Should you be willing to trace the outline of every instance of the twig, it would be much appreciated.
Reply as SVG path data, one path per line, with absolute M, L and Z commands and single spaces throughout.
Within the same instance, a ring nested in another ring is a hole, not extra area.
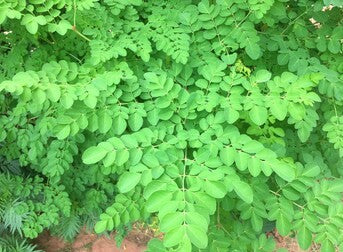
M 304 206 L 302 206 L 297 203 L 293 201 L 292 202 L 293 204 L 303 210 L 304 208 Z M 279 197 L 280 197 L 282 196 L 278 193 L 271 190 L 269 190 L 270 192 Z
M 0 48 L 4 49 L 8 49 L 11 50 L 13 48 L 5 46 L 0 46 Z
M 87 41 L 90 42 L 91 40 L 87 37 L 77 30 L 76 25 L 76 0 L 74 0 L 73 3 L 73 10 L 74 8 L 73 12 L 74 10 L 73 14 L 74 12 L 73 19 L 73 23 L 72 30 L 78 35 Z
M 305 11 L 289 23 L 287 27 L 281 32 L 281 36 L 282 35 L 287 31 L 289 27 L 295 23 L 296 21 L 297 20 L 308 12 L 308 10 Z
M 89 42 L 92 41 L 90 39 L 77 30 L 75 26 L 73 26 L 72 29 L 75 33 L 81 37 Z
M 76 0 L 74 0 L 73 3 L 73 10 L 74 8 L 73 12 L 74 10 L 73 21 L 73 26 L 76 27 L 76 6 L 77 8 L 76 4 Z
M 68 52 L 66 53 L 75 59 L 80 63 L 82 63 L 82 60 L 81 60 L 74 55 Z
M 252 12 L 249 8 L 249 11 L 247 15 L 240 21 L 241 22 L 237 24 L 236 27 L 239 27 L 249 16 Z

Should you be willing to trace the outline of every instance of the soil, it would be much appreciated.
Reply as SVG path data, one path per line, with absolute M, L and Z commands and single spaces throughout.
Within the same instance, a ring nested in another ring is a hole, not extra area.
M 80 234 L 76 238 L 73 243 L 65 242 L 59 238 L 52 236 L 46 231 L 36 239 L 35 243 L 37 244 L 38 248 L 46 252 L 125 252 L 142 252 L 146 250 L 146 246 L 147 242 L 150 238 L 145 237 L 144 234 L 138 234 L 133 231 L 129 235 L 123 242 L 120 248 L 117 247 L 114 238 L 114 234 L 112 234 L 108 237 L 104 236 L 99 236 L 95 234 L 89 233 L 83 229 Z
M 277 231 L 274 231 L 267 234 L 269 236 L 273 236 L 276 242 L 276 252 L 278 249 L 285 248 L 289 251 L 287 252 L 318 252 L 320 251 L 320 247 L 316 244 L 314 244 L 307 250 L 306 251 L 301 249 L 298 244 L 295 238 L 289 237 L 290 236 L 283 237 L 280 235 L 279 235 Z
M 88 233 L 84 228 L 73 243 L 68 243 L 56 237 L 50 235 L 47 231 L 38 237 L 35 242 L 38 246 L 38 248 L 46 252 L 142 252 L 146 250 L 146 245 L 151 238 L 156 237 L 156 235 L 153 230 L 138 226 L 136 226 L 129 234 L 123 242 L 120 248 L 117 247 L 114 238 L 115 234 L 111 234 L 109 237 L 101 236 L 92 233 Z M 295 239 L 290 237 L 282 237 L 276 232 L 270 232 L 267 236 L 273 236 L 277 242 L 276 249 L 283 248 L 287 248 L 289 252 L 306 252 L 300 249 Z M 319 252 L 319 247 L 314 244 L 307 252 Z M 157 235 L 159 238 L 161 235 Z

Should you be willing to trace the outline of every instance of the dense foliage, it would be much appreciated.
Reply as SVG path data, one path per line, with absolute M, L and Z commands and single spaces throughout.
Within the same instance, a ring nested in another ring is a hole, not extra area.
M 137 221 L 149 222 L 156 217 L 164 237 L 163 241 L 151 240 L 148 251 L 274 251 L 275 242 L 264 233 L 275 227 L 281 235 L 295 235 L 302 249 L 308 249 L 312 242 L 321 244 L 321 252 L 331 252 L 343 244 L 343 207 L 342 203 L 343 181 L 343 67 L 342 44 L 343 34 L 341 1 L 290 0 L 48 0 L 1 0 L 0 5 L 0 216 L 1 228 L 28 238 L 34 238 L 45 229 L 71 240 L 85 224 L 99 233 L 124 229 Z

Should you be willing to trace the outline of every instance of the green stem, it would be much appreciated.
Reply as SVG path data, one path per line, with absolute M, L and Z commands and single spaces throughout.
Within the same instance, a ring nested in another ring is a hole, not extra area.
M 282 35 L 287 31 L 289 27 L 293 25 L 296 21 L 308 12 L 308 10 L 305 11 L 301 14 L 298 16 L 288 24 L 288 26 L 281 32 L 281 36 Z
M 81 37 L 87 41 L 90 42 L 91 40 L 77 30 L 75 26 L 75 29 L 73 29 L 74 32 Z

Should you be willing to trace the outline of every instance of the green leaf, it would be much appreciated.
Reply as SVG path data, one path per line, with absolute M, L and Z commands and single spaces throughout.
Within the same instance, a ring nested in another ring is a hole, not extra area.
M 33 34 L 37 33 L 38 29 L 38 24 L 36 20 L 34 20 L 30 22 L 25 25 L 26 29 L 32 34 Z
M 283 53 L 285 54 L 278 54 L 277 59 L 278 64 L 282 66 L 282 65 L 286 65 L 288 63 L 289 59 L 289 54 L 287 53 Z
M 234 189 L 234 190 L 240 198 L 246 202 L 246 203 L 251 204 L 253 200 L 253 193 L 251 188 L 247 183 L 237 180 L 233 180 L 232 182 Z
M 107 226 L 107 222 L 106 220 L 102 220 L 102 221 L 97 222 L 95 225 L 94 229 L 97 234 L 101 233 L 105 231 Z
M 148 153 L 144 155 L 142 159 L 142 162 L 149 167 L 153 168 L 158 166 L 160 165 L 158 159 L 155 157 L 156 156 L 150 153 Z
M 85 105 L 92 109 L 96 107 L 97 101 L 97 97 L 91 94 L 89 94 L 84 100 Z
M 121 193 L 126 193 L 132 190 L 139 182 L 141 178 L 141 174 L 137 173 L 128 172 L 124 172 L 119 178 L 117 185 L 120 192 Z
M 35 21 L 40 25 L 45 25 L 47 22 L 46 18 L 44 16 L 40 15 L 35 17 Z
M 114 118 L 113 123 L 114 130 L 115 134 L 120 135 L 124 132 L 127 126 L 126 120 L 121 117 L 122 116 L 118 116 Z
M 205 249 L 207 247 L 208 241 L 208 237 L 205 231 L 199 228 L 197 225 L 189 224 L 186 229 L 186 233 L 192 243 L 197 247 L 201 249 Z
M 336 54 L 340 52 L 341 48 L 341 44 L 340 40 L 336 39 L 330 39 L 328 44 L 328 48 L 331 53 Z
M 131 114 L 128 120 L 129 127 L 130 127 L 132 131 L 137 131 L 141 128 L 143 124 L 143 120 L 142 116 L 141 116 L 137 113 L 133 113 L 135 114 Z
M 37 33 L 38 29 L 38 22 L 36 22 L 40 19 L 37 20 L 33 15 L 29 14 L 25 14 L 21 21 L 21 24 L 25 26 L 28 32 L 31 32 L 29 33 L 33 34 Z
M 130 149 L 135 148 L 139 147 L 138 146 L 138 143 L 136 139 L 131 135 L 127 134 L 129 135 L 122 135 L 120 138 L 125 146 Z
M 305 167 L 305 168 L 302 173 L 302 176 L 311 177 L 315 177 L 319 175 L 320 171 L 320 167 L 318 165 L 314 164 L 310 164 L 306 166 Z
M 121 150 L 117 150 L 116 154 L 116 158 L 115 162 L 117 166 L 120 166 L 127 162 L 129 159 L 129 155 L 130 155 L 128 150 L 126 149 L 119 149 Z
M 288 219 L 287 219 L 285 215 L 281 214 L 280 214 L 278 218 L 276 220 L 276 227 L 281 236 L 285 236 L 289 233 L 292 227 L 292 225 Z
M 220 158 L 223 163 L 228 166 L 231 166 L 234 162 L 236 153 L 237 153 L 235 149 L 231 147 L 224 147 L 220 152 Z
M 152 193 L 148 199 L 146 203 L 146 207 L 147 211 L 152 212 L 156 212 L 160 210 L 167 202 L 171 200 L 173 194 L 167 191 L 157 191 L 153 193 Z
M 235 163 L 237 167 L 240 171 L 245 171 L 248 166 L 248 162 L 250 158 L 250 155 L 249 155 L 244 152 L 240 151 L 239 150 L 235 156 Z
M 60 87 L 58 85 L 54 84 L 50 85 L 46 91 L 47 97 L 47 98 L 53 102 L 57 102 L 60 99 L 61 95 Z
M 108 132 L 112 126 L 112 119 L 110 115 L 109 115 L 107 111 L 101 111 L 98 115 L 98 122 L 99 128 L 98 128 L 100 133 L 104 134 Z
M 260 70 L 258 70 L 255 75 L 256 81 L 258 83 L 267 82 L 271 77 L 271 73 L 268 71 L 264 69 Z
M 82 159 L 83 163 L 88 164 L 93 164 L 98 162 L 104 158 L 107 155 L 108 151 L 98 146 L 92 146 L 85 150 L 82 156 Z
M 254 212 L 253 212 L 251 217 L 251 221 L 253 228 L 256 232 L 261 232 L 261 231 L 263 227 L 263 219 Z
M 255 124 L 260 125 L 264 124 L 267 120 L 268 116 L 268 112 L 266 108 L 261 106 L 254 106 L 249 112 L 249 116 L 250 118 Z
M 35 90 L 32 95 L 33 95 L 34 102 L 38 103 L 39 104 L 43 104 L 45 102 L 46 98 L 46 93 L 42 90 L 38 88 L 38 89 Z
M 319 251 L 324 252 L 335 252 L 335 248 L 331 241 L 327 239 L 325 241 L 321 243 L 321 250 Z
M 292 166 L 285 163 L 280 162 L 276 162 L 278 163 L 272 165 L 272 168 L 275 173 L 279 176 L 286 181 L 290 182 L 294 180 L 295 176 L 295 171 L 293 167 Z
M 297 239 L 298 243 L 302 249 L 306 250 L 311 246 L 312 242 L 312 236 L 311 232 L 307 229 L 305 225 L 302 225 L 300 229 L 298 231 L 297 235 Z
M 207 220 L 203 215 L 198 213 L 194 211 L 190 211 L 192 212 L 187 212 L 185 216 L 186 217 L 186 221 L 188 224 L 192 224 L 196 225 L 205 232 L 207 232 L 208 227 L 208 223 L 209 224 Z
M 253 157 L 249 159 L 248 164 L 248 169 L 250 173 L 252 176 L 256 177 L 260 174 L 261 170 L 261 161 L 258 159 Z
M 61 98 L 61 103 L 64 107 L 64 108 L 68 109 L 71 108 L 74 102 L 74 101 L 73 97 L 70 94 L 66 93 L 68 94 L 64 94 Z
M 116 152 L 117 151 L 113 150 L 109 152 L 108 152 L 106 156 L 103 160 L 104 167 L 108 167 L 112 165 L 115 161 L 116 157 Z
M 150 240 L 147 245 L 148 249 L 146 252 L 165 252 L 165 248 L 162 241 L 161 240 L 157 238 L 154 238 Z
M 66 34 L 68 30 L 72 29 L 72 25 L 66 20 L 65 19 L 61 20 L 58 24 L 55 29 L 58 34 L 62 35 L 62 36 Z
M 294 119 L 298 120 L 302 120 L 304 118 L 305 114 L 305 109 L 302 104 L 294 103 L 289 103 L 288 108 L 288 110 L 290 114 Z
M 259 58 L 261 54 L 261 50 L 259 45 L 255 43 L 248 43 L 248 44 L 245 48 L 245 50 L 248 55 L 251 59 L 255 60 Z
M 164 246 L 168 247 L 172 247 L 180 243 L 185 235 L 185 228 L 184 224 L 173 229 L 165 234 L 163 242 Z
M 218 181 L 212 181 L 206 180 L 204 184 L 204 189 L 207 194 L 215 198 L 222 198 L 226 195 L 227 191 L 225 186 L 222 182 Z
M 67 125 L 59 125 L 55 127 L 55 133 L 56 131 L 55 136 L 60 140 L 62 140 L 68 137 L 70 133 L 70 129 L 71 131 L 70 125 L 66 124 Z
M 335 179 L 331 181 L 330 180 L 330 185 L 328 191 L 332 192 L 336 192 L 341 193 L 343 192 L 343 179 L 337 178 Z
M 2 24 L 6 19 L 8 10 L 10 10 L 6 7 L 2 7 L 4 8 L 0 8 L 0 24 Z
M 281 121 L 284 120 L 288 112 L 287 107 L 287 103 L 285 100 L 279 99 L 274 99 L 270 108 L 270 110 L 271 112 L 274 117 Z
M 228 65 L 232 65 L 234 62 L 235 64 L 235 62 L 237 58 L 237 53 L 232 53 L 234 54 L 226 55 L 225 55 L 221 57 L 224 62 Z
M 216 200 L 212 197 L 205 193 L 201 192 L 196 192 L 198 193 L 193 193 L 192 196 L 196 203 L 200 206 L 207 210 L 209 213 L 210 214 L 214 214 L 214 213 L 216 209 Z
M 168 232 L 171 230 L 176 228 L 181 225 L 185 218 L 185 216 L 180 212 L 173 212 L 165 215 L 160 222 L 159 226 L 162 232 Z

